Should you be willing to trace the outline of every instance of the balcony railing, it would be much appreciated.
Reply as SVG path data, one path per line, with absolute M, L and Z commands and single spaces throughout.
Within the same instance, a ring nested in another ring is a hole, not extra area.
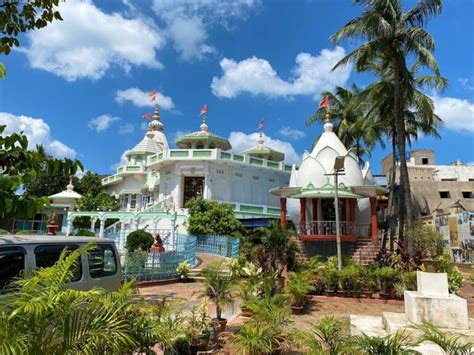
M 336 236 L 336 221 L 308 221 L 308 222 L 296 224 L 295 226 L 297 230 L 298 234 L 302 235 L 327 236 Z M 356 236 L 356 226 L 355 222 L 339 222 L 340 228 L 340 236 Z

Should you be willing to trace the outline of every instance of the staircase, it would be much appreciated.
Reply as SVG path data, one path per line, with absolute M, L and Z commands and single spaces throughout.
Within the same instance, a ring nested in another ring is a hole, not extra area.
M 301 262 L 307 260 L 308 258 L 304 244 L 304 243 L 297 235 L 293 235 L 290 237 L 290 241 L 294 242 L 296 246 L 297 250 L 296 255 L 298 261 Z
M 355 245 L 354 244 L 354 249 L 352 253 L 352 260 L 358 262 L 364 266 L 368 265 L 374 261 L 379 251 L 379 249 L 376 243 L 374 243 L 370 237 L 359 237 Z

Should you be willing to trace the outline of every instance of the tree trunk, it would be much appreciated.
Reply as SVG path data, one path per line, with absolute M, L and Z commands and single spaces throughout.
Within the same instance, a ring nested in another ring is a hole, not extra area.
M 390 171 L 389 182 L 390 186 L 387 216 L 388 224 L 390 235 L 390 251 L 393 252 L 394 248 L 394 239 L 396 230 L 391 226 L 393 226 L 392 222 L 395 218 L 395 202 L 394 193 L 396 182 L 396 131 L 393 126 L 392 145 L 392 166 Z
M 412 209 L 410 187 L 406 158 L 406 136 L 403 101 L 401 95 L 401 67 L 399 62 L 397 56 L 393 56 L 394 82 L 394 100 L 395 118 L 397 134 L 397 144 L 400 157 L 400 209 L 399 207 L 400 218 L 399 237 L 405 242 L 404 244 L 408 246 L 408 252 L 411 257 L 412 255 L 412 243 L 411 238 L 404 238 L 404 232 L 405 222 L 408 230 L 413 229 Z

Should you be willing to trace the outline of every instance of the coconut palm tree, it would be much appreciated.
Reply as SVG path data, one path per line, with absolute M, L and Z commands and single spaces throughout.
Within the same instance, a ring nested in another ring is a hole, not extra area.
M 368 109 L 367 114 L 368 120 L 384 128 L 384 134 L 391 140 L 392 146 L 392 164 L 391 175 L 389 178 L 390 189 L 388 214 L 393 217 L 395 213 L 394 206 L 394 187 L 396 175 L 397 147 L 396 143 L 397 139 L 393 104 L 394 97 L 393 73 L 389 62 L 380 57 L 373 62 L 369 63 L 365 66 L 365 70 L 371 72 L 381 79 L 367 86 L 364 90 L 360 92 L 360 100 L 368 103 Z M 405 126 L 407 143 L 411 146 L 412 142 L 417 140 L 420 133 L 439 138 L 438 129 L 442 124 L 441 118 L 434 113 L 434 106 L 431 98 L 422 92 L 421 89 L 428 88 L 444 89 L 447 83 L 446 79 L 440 76 L 429 75 L 417 76 L 418 66 L 416 62 L 410 70 L 410 74 L 414 80 L 413 87 L 402 91 L 404 97 L 404 101 L 409 104 L 404 111 Z M 403 215 L 405 210 L 404 203 L 399 203 L 399 215 Z M 402 239 L 403 235 L 399 237 Z
M 404 111 L 410 104 L 404 99 L 413 87 L 414 81 L 407 67 L 407 56 L 412 56 L 419 65 L 432 71 L 436 77 L 441 75 L 433 52 L 435 45 L 432 36 L 423 28 L 430 17 L 441 12 L 442 0 L 419 0 L 417 4 L 408 11 L 404 11 L 401 0 L 359 0 L 357 3 L 365 7 L 362 15 L 351 20 L 330 38 L 337 44 L 344 38 L 353 39 L 364 39 L 365 43 L 352 51 L 338 62 L 333 69 L 345 65 L 353 59 L 356 71 L 365 71 L 367 63 L 371 63 L 381 56 L 388 62 L 392 72 L 394 119 L 395 117 L 396 142 L 400 156 L 400 176 L 401 200 L 405 207 L 400 216 L 400 224 L 399 233 L 403 238 L 403 231 L 405 220 L 408 229 L 412 229 L 414 224 L 412 216 L 412 205 L 406 158 L 406 128 Z
M 365 114 L 368 106 L 366 102 L 360 99 L 360 90 L 355 83 L 351 88 L 336 87 L 334 93 L 328 91 L 321 93 L 322 97 L 329 97 L 330 105 L 327 110 L 335 120 L 334 131 L 339 138 L 346 147 L 355 147 L 355 153 L 361 162 L 364 155 L 370 156 L 370 151 L 377 142 L 383 145 L 381 127 L 373 122 L 368 122 Z M 307 125 L 311 124 L 316 121 L 325 121 L 326 108 L 320 108 L 317 112 L 306 121 Z

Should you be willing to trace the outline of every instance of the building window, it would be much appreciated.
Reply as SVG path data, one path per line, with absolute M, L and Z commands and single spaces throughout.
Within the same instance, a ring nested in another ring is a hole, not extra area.
M 439 191 L 439 194 L 440 198 L 445 199 L 450 198 L 450 194 L 449 191 Z
M 130 208 L 133 209 L 136 207 L 136 201 L 137 203 L 136 199 L 137 195 L 136 194 L 132 194 L 131 196 L 130 203 Z
M 224 170 L 217 169 L 216 172 L 218 174 L 224 175 L 222 174 L 224 174 Z
M 469 178 L 468 181 L 473 182 L 474 180 L 474 178 Z
M 429 161 L 429 159 L 425 157 L 421 159 L 422 165 L 428 165 Z
M 462 191 L 462 194 L 463 198 L 468 199 L 474 198 L 471 196 L 473 196 L 472 191 Z
M 252 180 L 260 180 L 260 177 L 256 176 L 251 177 L 254 179 Z
M 244 176 L 240 173 L 235 173 L 235 176 L 240 177 Z
M 128 206 L 128 195 L 124 195 L 126 196 L 123 196 L 122 201 L 122 209 L 126 210 Z
M 216 148 L 215 144 L 210 144 L 209 147 L 209 149 L 215 149 Z
M 457 179 L 455 178 L 442 178 L 441 181 L 457 181 Z
M 196 145 L 196 149 L 204 149 L 204 144 L 202 142 L 198 142 Z

